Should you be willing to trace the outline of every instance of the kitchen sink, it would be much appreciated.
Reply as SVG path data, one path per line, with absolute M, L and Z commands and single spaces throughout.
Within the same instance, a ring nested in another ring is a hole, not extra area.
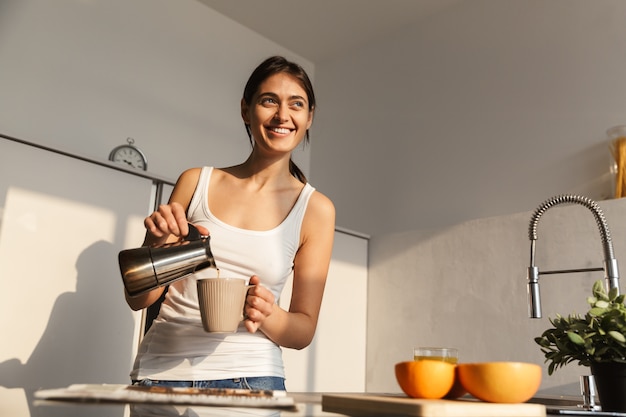
M 604 412 L 600 410 L 590 410 L 582 408 L 583 400 L 582 395 L 543 395 L 539 394 L 528 401 L 528 403 L 532 403 L 541 404 L 546 406 L 546 411 L 548 415 L 579 416 L 593 416 L 602 417 L 607 416 L 622 417 L 626 417 L 626 413 L 622 412 Z
M 556 395 L 537 395 L 529 400 L 528 402 L 531 403 L 543 404 L 547 407 L 574 407 L 578 408 L 578 406 L 583 404 L 583 400 L 582 396 Z

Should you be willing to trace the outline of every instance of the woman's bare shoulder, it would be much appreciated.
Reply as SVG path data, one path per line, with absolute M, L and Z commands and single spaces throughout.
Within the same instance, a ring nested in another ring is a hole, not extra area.
M 202 168 L 198 167 L 192 167 L 194 168 L 189 168 L 183 171 L 180 175 L 177 181 L 177 183 L 186 183 L 190 181 L 193 182 L 197 182 L 198 179 L 200 175 Z
M 181 173 L 177 181 L 171 196 L 170 198 L 170 202 L 176 201 L 183 205 L 183 207 L 187 208 L 192 196 L 195 191 L 201 172 L 201 168 L 189 168 Z
M 331 199 L 317 190 L 312 193 L 308 204 L 306 218 L 312 222 L 312 223 L 323 224 L 334 229 L 335 223 L 335 207 Z

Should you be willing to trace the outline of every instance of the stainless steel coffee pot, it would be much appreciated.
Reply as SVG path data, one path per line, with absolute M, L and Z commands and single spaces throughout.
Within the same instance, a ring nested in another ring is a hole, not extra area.
M 157 246 L 123 250 L 118 255 L 120 269 L 125 288 L 130 296 L 136 296 L 156 288 L 166 285 L 183 278 L 201 269 L 212 267 L 216 267 L 215 261 L 210 248 L 210 237 L 200 235 L 199 230 L 189 223 L 189 233 L 185 239 L 181 241 Z

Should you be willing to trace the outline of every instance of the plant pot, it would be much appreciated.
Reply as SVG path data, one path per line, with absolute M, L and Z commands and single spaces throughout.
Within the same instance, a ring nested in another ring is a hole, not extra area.
M 591 370 L 594 377 L 600 404 L 603 411 L 626 412 L 626 363 L 610 362 L 597 362 L 591 364 Z

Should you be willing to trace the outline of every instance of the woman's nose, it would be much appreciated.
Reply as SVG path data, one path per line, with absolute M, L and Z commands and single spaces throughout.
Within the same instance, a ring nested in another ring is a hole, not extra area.
M 289 120 L 288 114 L 288 110 L 287 108 L 283 106 L 279 106 L 274 116 L 274 119 L 280 122 L 285 122 Z

